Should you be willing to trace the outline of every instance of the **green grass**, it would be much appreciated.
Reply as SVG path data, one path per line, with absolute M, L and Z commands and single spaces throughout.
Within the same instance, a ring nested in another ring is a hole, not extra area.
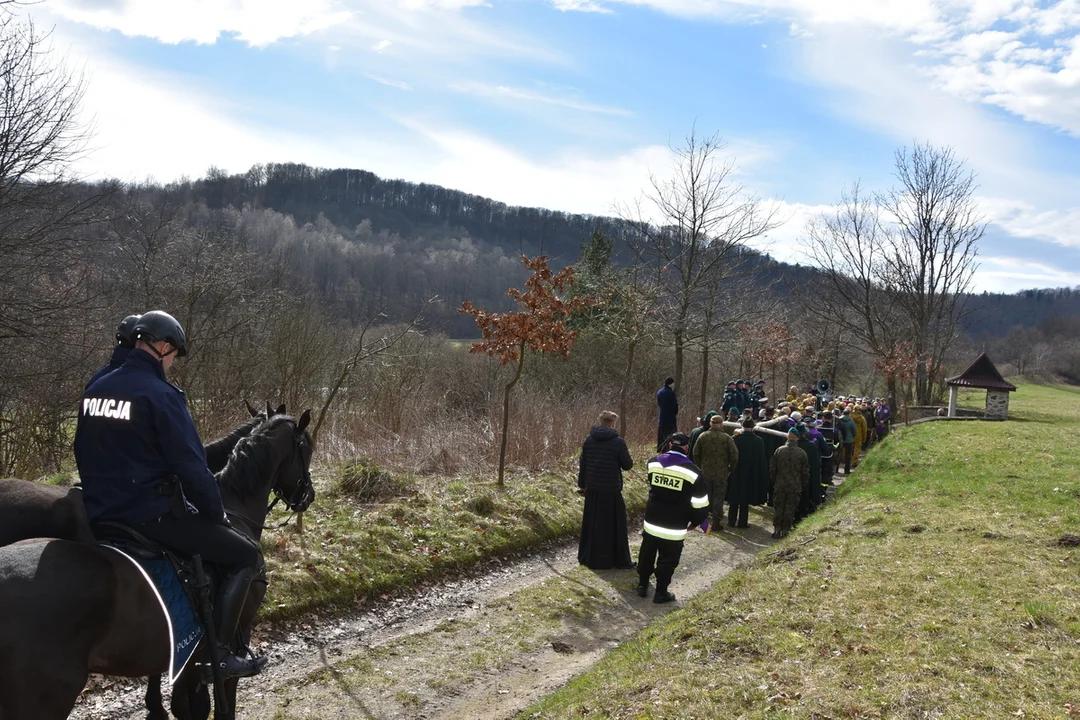
M 559 692 L 521 714 L 522 718 L 902 718 L 1063 717 L 1080 713 L 1080 596 L 1076 593 L 1080 552 L 1059 542 L 1066 534 L 1077 534 L 1080 491 L 1080 388 L 1026 384 L 1013 396 L 1009 423 L 937 422 L 899 430 L 873 451 L 839 494 L 839 501 L 802 524 L 786 541 L 648 629 Z
M 574 537 L 580 530 L 582 500 L 576 493 L 576 479 L 571 473 L 546 473 L 538 475 L 512 475 L 502 492 L 491 481 L 432 478 L 406 478 L 401 484 L 410 488 L 412 495 L 378 504 L 360 502 L 347 494 L 332 491 L 321 494 L 304 518 L 304 533 L 299 535 L 289 529 L 266 533 L 263 542 L 271 582 L 261 618 L 272 620 L 288 619 L 305 612 L 342 610 L 362 606 L 383 596 L 441 578 L 488 559 L 534 549 L 549 540 Z M 637 468 L 627 475 L 624 496 L 630 514 L 643 511 L 647 488 Z M 333 471 L 320 484 L 330 489 L 338 483 Z

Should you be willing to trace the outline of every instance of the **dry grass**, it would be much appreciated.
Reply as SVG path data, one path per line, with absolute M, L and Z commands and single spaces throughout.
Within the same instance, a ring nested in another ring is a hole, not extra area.
M 530 473 L 518 470 L 508 477 L 506 489 L 501 491 L 488 479 L 409 476 L 393 478 L 392 486 L 410 488 L 410 495 L 366 503 L 340 489 L 340 471 L 355 468 L 356 464 L 336 467 L 317 479 L 321 494 L 304 519 L 305 534 L 299 535 L 291 528 L 266 533 L 263 543 L 269 570 L 269 593 L 263 609 L 263 619 L 285 619 L 304 612 L 356 608 L 378 600 L 380 596 L 434 580 L 490 558 L 527 551 L 553 539 L 574 537 L 580 530 L 582 501 L 576 493 L 576 476 L 568 472 Z M 624 495 L 630 513 L 643 510 L 648 485 L 628 479 Z
M 933 423 L 899 431 L 873 452 L 841 494 L 841 501 L 800 526 L 778 550 L 732 575 L 610 656 L 592 671 L 521 716 L 529 718 L 609 717 L 614 718 L 892 718 L 1061 717 L 1080 712 L 1080 600 L 1076 595 L 1077 551 L 1061 538 L 1077 532 L 1080 489 L 1080 445 L 1076 441 L 1080 389 L 1025 384 L 1013 399 L 1014 420 L 1007 423 Z

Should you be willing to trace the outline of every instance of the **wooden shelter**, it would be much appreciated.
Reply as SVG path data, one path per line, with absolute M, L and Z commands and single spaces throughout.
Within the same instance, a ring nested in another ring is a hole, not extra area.
M 945 379 L 949 389 L 948 417 L 956 417 L 958 393 L 960 388 L 971 388 L 987 390 L 985 417 L 989 419 L 1003 420 L 1007 419 L 1010 393 L 1017 390 L 1015 386 L 1005 380 L 984 352 L 965 372 L 957 376 Z

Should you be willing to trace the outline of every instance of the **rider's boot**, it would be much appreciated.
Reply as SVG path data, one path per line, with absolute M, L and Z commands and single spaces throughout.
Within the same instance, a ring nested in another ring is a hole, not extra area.
M 214 652 L 216 661 L 220 663 L 225 678 L 247 677 L 258 674 L 267 661 L 266 657 L 242 657 L 233 654 L 229 647 L 230 640 L 236 636 L 236 631 L 254 573 L 249 569 L 245 569 L 224 579 L 215 609 L 215 621 L 218 645 Z

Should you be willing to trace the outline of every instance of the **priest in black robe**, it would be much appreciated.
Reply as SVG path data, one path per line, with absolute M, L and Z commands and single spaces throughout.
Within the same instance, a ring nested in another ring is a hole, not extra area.
M 622 495 L 623 480 L 622 471 L 632 469 L 633 462 L 626 444 L 615 428 L 618 420 L 617 414 L 605 410 L 584 442 L 579 463 L 578 487 L 585 500 L 579 548 L 579 563 L 593 569 L 626 568 L 634 568 L 629 549 L 626 508 Z

